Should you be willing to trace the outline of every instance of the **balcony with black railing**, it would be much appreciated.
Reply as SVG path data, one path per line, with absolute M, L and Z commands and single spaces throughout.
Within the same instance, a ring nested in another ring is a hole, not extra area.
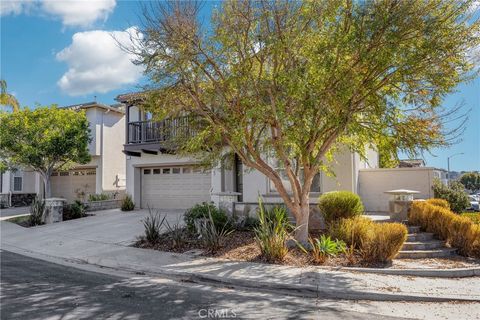
M 149 120 L 128 122 L 127 133 L 127 140 L 125 146 L 125 151 L 144 150 L 157 151 L 165 148 L 172 149 L 175 143 L 175 140 L 183 137 L 195 135 L 191 123 L 192 119 L 191 116 L 184 116 L 182 117 L 170 118 L 159 121 Z

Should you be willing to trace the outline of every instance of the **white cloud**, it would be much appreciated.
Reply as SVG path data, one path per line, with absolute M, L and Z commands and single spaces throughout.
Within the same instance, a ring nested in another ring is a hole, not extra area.
M 124 51 L 118 46 L 117 41 L 124 46 L 129 46 L 132 44 L 130 34 L 137 32 L 135 26 L 122 31 L 107 32 L 99 30 L 75 33 L 72 38 L 72 44 L 56 54 L 56 59 L 67 63 L 69 68 L 57 83 L 60 88 L 68 94 L 73 96 L 94 93 L 105 93 L 112 90 L 120 88 L 124 85 L 136 83 L 142 75 L 143 68 L 132 63 L 134 55 Z
M 86 27 L 90 26 L 97 21 L 105 21 L 110 13 L 112 13 L 116 5 L 116 0 L 12 0 L 2 0 L 0 3 L 0 15 L 17 15 L 23 13 L 30 13 L 50 16 L 61 20 L 64 26 L 75 26 Z
M 17 0 L 9 1 L 11 0 L 6 0 L 4 1 L 0 1 L 0 16 L 13 15 L 18 15 L 26 11 L 28 6 L 34 3 L 30 1 L 21 0 Z
M 42 0 L 42 9 L 47 13 L 60 18 L 65 26 L 90 26 L 95 22 L 100 20 L 104 21 L 116 6 L 116 0 L 46 0 Z

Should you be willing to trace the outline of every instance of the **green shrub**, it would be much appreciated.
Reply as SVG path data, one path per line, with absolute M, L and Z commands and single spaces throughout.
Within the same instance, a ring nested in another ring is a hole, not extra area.
M 110 195 L 103 193 L 99 194 L 90 194 L 88 197 L 88 201 L 92 202 L 95 201 L 100 201 L 109 200 L 111 198 Z
M 45 207 L 45 203 L 44 200 L 40 199 L 37 196 L 33 201 L 30 208 L 30 213 L 29 220 L 28 222 L 30 226 L 34 226 L 43 224 L 44 222 Z
M 314 262 L 322 264 L 330 257 L 334 257 L 341 253 L 344 253 L 346 250 L 346 245 L 344 241 L 338 240 L 332 240 L 329 236 L 321 235 L 320 239 L 316 238 L 314 239 L 310 238 L 309 241 L 311 248 L 311 255 Z
M 213 203 L 208 203 L 204 202 L 200 204 L 197 204 L 193 207 L 185 212 L 184 216 L 184 220 L 187 227 L 188 231 L 193 232 L 197 232 L 196 228 L 196 224 L 198 224 L 198 221 L 204 219 L 209 219 L 210 214 L 215 225 L 216 229 L 221 229 L 227 227 L 229 224 L 228 218 L 226 214 L 223 210 L 217 208 Z
M 320 196 L 318 205 L 321 213 L 324 215 L 327 225 L 344 218 L 352 218 L 361 215 L 364 211 L 364 207 L 359 196 L 351 192 L 347 191 L 332 191 L 324 194 Z
M 449 203 L 451 210 L 457 213 L 460 213 L 468 207 L 470 206 L 468 195 L 464 190 L 464 186 L 459 182 L 455 181 L 451 181 L 449 186 L 446 185 L 437 179 L 436 179 L 433 186 L 434 194 L 435 198 L 444 199 Z
M 227 229 L 225 224 L 224 226 L 218 228 L 217 224 L 213 218 L 213 215 L 209 211 L 207 219 L 201 219 L 197 220 L 196 225 L 196 229 L 200 236 L 200 240 L 208 252 L 213 253 L 217 252 L 223 245 L 226 238 L 234 230 Z
M 261 199 L 259 199 L 259 221 L 258 226 L 254 228 L 256 242 L 260 249 L 263 256 L 266 260 L 271 262 L 278 261 L 282 261 L 288 252 L 288 249 L 285 243 L 289 235 L 288 231 L 291 227 L 287 219 L 286 221 L 282 210 L 271 210 L 271 212 L 267 212 L 262 204 Z
M 130 195 L 126 195 L 122 202 L 121 206 L 121 210 L 124 211 L 130 211 L 134 210 L 135 206 L 135 205 Z
M 480 258 L 480 227 L 467 217 L 458 215 L 447 209 L 442 207 L 432 205 L 426 202 L 414 201 L 411 206 L 408 217 L 409 221 L 413 224 L 419 225 L 422 229 L 433 233 L 442 240 L 446 240 L 452 247 L 458 248 L 460 254 Z
M 160 238 L 161 233 L 161 229 L 165 221 L 166 216 L 161 217 L 161 216 L 157 210 L 155 213 L 151 210 L 153 209 L 148 208 L 149 214 L 146 218 L 142 220 L 144 227 L 144 234 L 145 240 L 151 244 L 155 244 Z
M 75 199 L 74 203 L 67 205 L 63 208 L 63 219 L 65 220 L 69 220 L 81 218 L 86 216 L 86 212 L 87 206 L 85 205 L 81 202 Z
M 397 223 L 376 223 L 365 217 L 355 217 L 350 219 L 343 219 L 331 225 L 329 232 L 332 237 L 344 241 L 348 246 L 353 248 L 360 252 L 363 260 L 370 263 L 383 263 L 391 261 L 395 257 L 402 247 L 407 237 L 407 228 L 403 224 Z

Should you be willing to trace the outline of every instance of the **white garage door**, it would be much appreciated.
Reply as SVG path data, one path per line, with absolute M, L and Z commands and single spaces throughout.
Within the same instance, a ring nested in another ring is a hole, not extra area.
M 141 204 L 142 208 L 183 209 L 187 209 L 198 203 L 211 200 L 210 192 L 211 186 L 211 174 L 200 169 L 186 166 L 188 167 L 166 167 L 142 168 L 142 195 Z
M 58 172 L 53 173 L 51 177 L 51 186 L 52 196 L 64 198 L 69 202 L 79 199 L 87 198 L 89 194 L 94 194 L 96 189 L 96 169 L 79 169 L 75 170 Z

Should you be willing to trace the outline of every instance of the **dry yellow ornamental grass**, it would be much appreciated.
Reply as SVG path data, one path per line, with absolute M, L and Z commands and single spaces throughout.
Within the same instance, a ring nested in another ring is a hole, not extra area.
M 441 203 L 434 201 L 428 201 L 426 202 L 413 202 L 409 214 L 408 219 L 411 224 L 421 226 L 422 230 L 433 233 L 443 240 L 445 240 L 453 247 L 458 248 L 460 254 L 467 256 L 480 257 L 480 226 L 475 224 L 468 217 L 464 217 L 456 214 L 443 206 L 435 205 L 431 203 Z

